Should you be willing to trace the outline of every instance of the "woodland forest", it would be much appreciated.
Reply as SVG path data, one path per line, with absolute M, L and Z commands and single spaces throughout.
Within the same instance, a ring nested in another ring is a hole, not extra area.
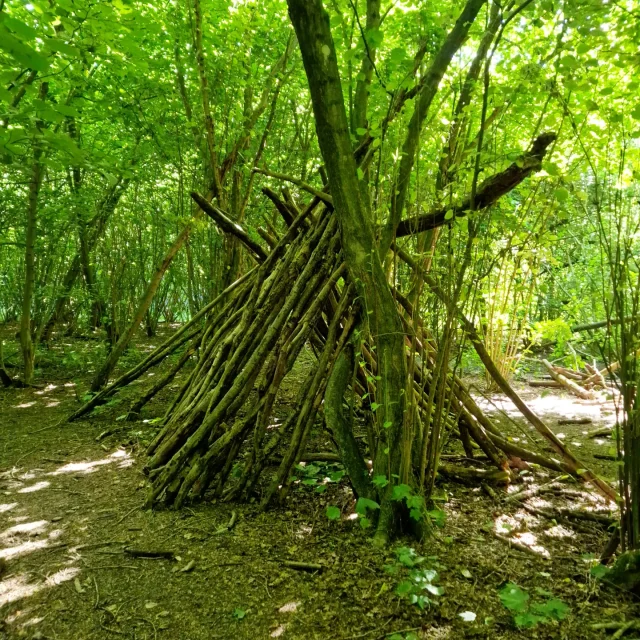
M 640 638 L 640 4 L 635 0 L 233 0 L 0 0 L 0 639 L 243 639 L 392 640 Z

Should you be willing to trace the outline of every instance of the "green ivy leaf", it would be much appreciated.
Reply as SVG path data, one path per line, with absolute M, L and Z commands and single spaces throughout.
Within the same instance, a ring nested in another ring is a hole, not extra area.
M 522 589 L 517 584 L 509 582 L 499 592 L 499 596 L 502 603 L 506 608 L 513 612 L 523 612 L 526 610 L 529 597 L 528 593 Z
M 336 506 L 327 506 L 326 513 L 328 519 L 331 520 L 336 520 L 340 518 L 341 513 L 340 509 Z
M 411 487 L 405 484 L 401 484 L 394 486 L 392 492 L 391 499 L 395 501 L 400 501 L 406 498 L 412 494 Z
M 372 500 L 363 497 L 359 497 L 355 509 L 358 514 L 363 515 L 367 513 L 367 509 L 375 510 L 380 508 L 379 504 Z

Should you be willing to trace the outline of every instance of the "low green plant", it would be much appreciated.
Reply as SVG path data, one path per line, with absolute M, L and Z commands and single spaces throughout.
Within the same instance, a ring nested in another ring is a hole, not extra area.
M 429 560 L 433 560 L 436 558 L 427 558 L 419 555 L 413 548 L 401 547 L 395 550 L 396 558 L 395 562 L 384 567 L 388 574 L 405 576 L 397 585 L 395 593 L 402 598 L 408 599 L 410 603 L 415 605 L 421 609 L 425 609 L 435 601 L 431 597 L 441 596 L 444 592 L 443 587 L 434 584 L 438 579 L 438 571 L 433 568 L 425 568 L 421 566 Z
M 540 588 L 535 591 L 541 598 L 531 600 L 529 593 L 514 583 L 509 582 L 499 590 L 499 596 L 502 603 L 513 615 L 516 626 L 522 629 L 535 627 L 539 624 L 544 624 L 565 619 L 570 611 L 570 607 L 549 592 Z

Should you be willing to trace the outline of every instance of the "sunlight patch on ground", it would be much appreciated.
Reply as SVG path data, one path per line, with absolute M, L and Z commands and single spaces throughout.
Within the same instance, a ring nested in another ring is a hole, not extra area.
M 549 553 L 546 548 L 538 544 L 537 537 L 536 535 L 530 532 L 525 532 L 521 533 L 518 533 L 511 538 L 516 542 L 528 547 L 532 550 L 541 555 L 545 557 L 549 557 Z
M 0 558 L 6 559 L 10 559 L 30 553 L 34 551 L 46 548 L 49 544 L 49 540 L 38 540 L 36 541 L 29 541 L 19 545 L 2 549 L 0 549 Z
M 17 409 L 24 408 L 28 408 L 36 404 L 35 400 L 31 402 L 24 403 L 17 405 L 16 405 L 12 408 L 19 408 Z
M 292 601 L 287 603 L 279 608 L 278 611 L 280 613 L 291 613 L 296 612 L 298 607 L 301 603 L 299 602 Z
M 47 473 L 46 475 L 53 476 L 61 475 L 67 473 L 82 472 L 86 474 L 91 473 L 96 470 L 97 467 L 110 464 L 120 460 L 119 467 L 128 466 L 134 462 L 126 451 L 119 449 L 104 459 L 87 462 L 69 463 L 52 472 Z M 128 462 L 130 464 L 124 464 Z
M 77 567 L 63 569 L 47 577 L 43 582 L 29 583 L 27 575 L 23 574 L 10 577 L 0 582 L 0 606 L 13 602 L 32 595 L 43 589 L 59 585 L 73 579 L 80 571 Z
M 13 502 L 15 503 L 0 504 L 0 513 L 3 513 L 8 511 L 18 506 L 18 502 Z
M 35 492 L 50 486 L 50 482 L 46 481 L 42 481 L 32 485 L 28 486 L 18 490 L 18 493 L 30 493 Z
M 281 636 L 282 636 L 286 629 L 286 625 L 282 624 L 275 629 L 271 632 L 270 637 L 273 638 L 277 638 Z
M 526 403 L 533 411 L 544 419 L 547 416 L 560 415 L 576 419 L 585 418 L 590 418 L 594 421 L 605 425 L 614 425 L 616 421 L 615 414 L 610 408 L 599 403 L 590 405 L 577 402 L 575 397 L 556 394 L 549 394 L 525 399 Z M 505 397 L 500 395 L 494 396 L 491 402 L 482 396 L 474 396 L 474 398 L 483 411 L 491 414 L 501 409 L 510 417 L 520 417 L 521 413 L 513 403 Z
M 575 531 L 568 529 L 561 525 L 556 525 L 544 531 L 544 535 L 555 538 L 569 538 L 576 537 Z
M 43 532 L 49 523 L 47 520 L 40 520 L 27 523 L 19 524 L 13 526 L 1 533 L 0 534 L 0 538 L 4 538 L 13 537 L 20 534 L 36 535 Z

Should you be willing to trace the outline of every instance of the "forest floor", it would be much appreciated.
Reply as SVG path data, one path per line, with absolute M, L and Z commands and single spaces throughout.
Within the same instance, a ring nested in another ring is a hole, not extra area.
M 171 388 L 147 406 L 140 422 L 118 421 L 135 395 L 134 385 L 89 419 L 67 425 L 62 419 L 78 407 L 99 356 L 96 341 L 62 338 L 41 355 L 37 381 L 44 387 L 0 391 L 0 638 L 62 639 L 118 638 L 186 640 L 252 638 L 363 640 L 413 638 L 604 638 L 607 633 L 591 628 L 594 623 L 629 620 L 640 615 L 638 601 L 595 580 L 589 571 L 610 537 L 605 525 L 585 520 L 558 522 L 531 512 L 542 508 L 608 511 L 603 501 L 588 487 L 567 481 L 524 502 L 503 500 L 506 495 L 528 485 L 497 488 L 498 501 L 479 488 L 450 481 L 437 485 L 447 522 L 426 541 L 401 540 L 385 550 L 375 549 L 355 518 L 353 494 L 344 480 L 323 484 L 339 466 L 316 463 L 306 466 L 283 508 L 261 513 L 256 504 L 238 505 L 207 502 L 179 510 L 140 510 L 145 495 L 144 448 L 156 432 L 150 419 L 160 415 L 171 394 Z M 525 397 L 582 460 L 611 481 L 616 481 L 616 462 L 593 456 L 610 455 L 611 439 L 585 437 L 588 431 L 616 420 L 611 407 L 586 404 L 564 394 L 535 391 L 522 387 Z M 507 582 L 517 583 L 529 596 L 526 606 L 558 599 L 571 608 L 562 622 L 543 620 L 533 628 L 518 629 L 498 593 Z M 418 567 L 436 570 L 443 593 L 423 610 L 395 592 L 399 584 L 412 578 L 408 566 L 421 557 Z M 493 394 L 482 402 L 512 438 L 539 440 L 503 397 Z M 524 472 L 521 480 L 531 486 L 549 482 L 555 475 L 538 470 Z M 171 552 L 173 559 L 147 559 L 128 555 L 124 549 Z M 296 375 L 292 385 L 284 389 L 278 405 L 283 416 L 293 404 Z M 282 563 L 292 561 L 322 564 L 322 571 L 308 572 L 289 569 Z M 142 339 L 128 357 L 132 361 L 159 341 Z M 314 442 L 315 450 L 331 450 L 330 439 L 319 429 Z M 587 416 L 592 424 L 558 426 L 558 419 Z M 342 516 L 334 522 L 326 519 L 326 505 L 339 506 Z M 446 455 L 462 461 L 457 444 L 447 448 Z M 503 541 L 515 539 L 526 552 Z M 236 526 L 225 531 L 234 511 Z

